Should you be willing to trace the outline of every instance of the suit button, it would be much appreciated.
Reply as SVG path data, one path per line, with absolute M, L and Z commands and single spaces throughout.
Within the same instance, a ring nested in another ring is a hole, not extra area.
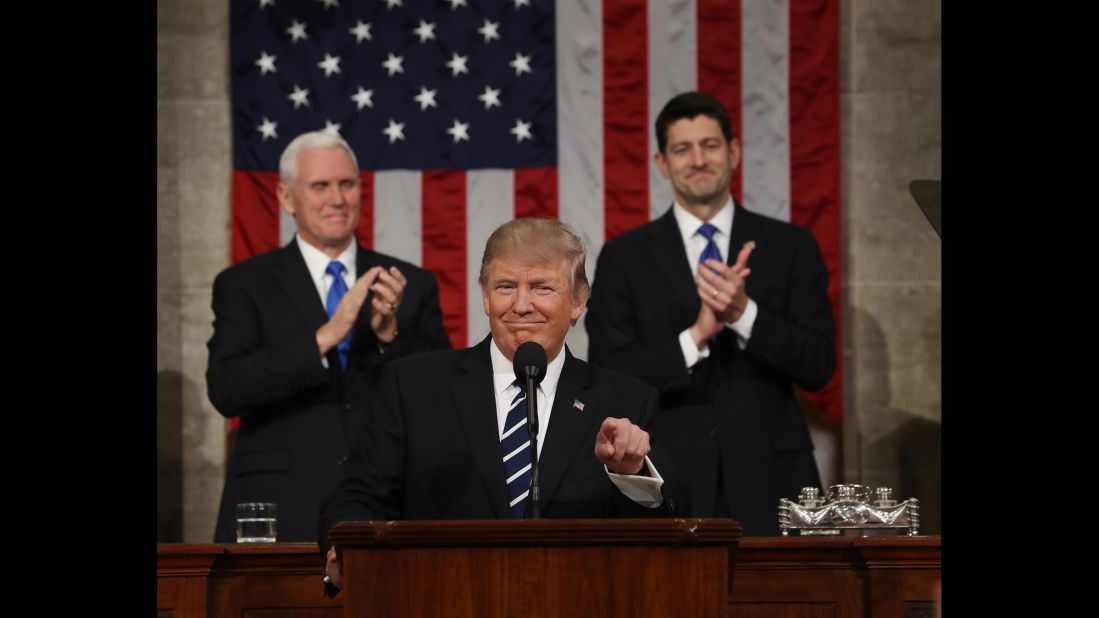
M 351 412 L 351 408 L 352 409 L 350 404 L 344 404 L 343 408 L 345 413 L 347 413 Z
M 338 464 L 342 466 L 346 461 L 349 458 L 345 456 L 340 458 L 337 461 Z

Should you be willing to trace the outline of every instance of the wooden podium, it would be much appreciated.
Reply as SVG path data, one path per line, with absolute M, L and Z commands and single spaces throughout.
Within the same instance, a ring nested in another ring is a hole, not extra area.
M 929 617 L 936 615 L 936 591 L 941 575 L 941 537 L 746 537 L 735 544 L 736 562 L 729 599 L 730 617 L 802 618 Z M 162 544 L 157 549 L 157 615 L 166 618 L 337 618 L 362 615 L 343 612 L 348 593 L 326 599 L 320 575 L 324 561 L 316 543 L 278 543 L 274 544 Z M 645 573 L 636 571 L 616 585 L 632 585 Z M 587 572 L 605 565 L 601 562 L 584 566 Z M 387 593 L 400 590 L 395 584 L 386 588 Z M 691 604 L 681 615 L 693 616 Z M 725 591 L 727 582 L 716 587 Z
M 607 616 L 728 616 L 732 569 L 742 528 L 730 519 L 620 519 L 616 520 L 491 520 L 347 522 L 334 526 L 329 535 L 343 562 L 345 615 L 384 618 L 402 616 L 442 617 Z

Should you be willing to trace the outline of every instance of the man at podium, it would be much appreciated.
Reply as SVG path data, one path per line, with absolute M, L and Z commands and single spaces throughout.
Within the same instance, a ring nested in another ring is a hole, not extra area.
M 343 577 L 327 533 L 336 522 L 356 520 L 530 518 L 536 504 L 544 518 L 669 517 L 683 500 L 670 479 L 670 464 L 644 430 L 657 412 L 657 391 L 640 380 L 577 360 L 563 343 L 568 329 L 581 317 L 590 294 L 583 241 L 571 226 L 553 219 L 521 218 L 502 225 L 488 238 L 478 281 L 491 334 L 472 348 L 422 354 L 386 364 L 371 414 L 366 418 L 362 436 L 346 461 L 344 480 L 321 510 L 319 537 L 329 580 L 340 587 Z M 544 349 L 537 393 L 536 440 L 531 440 L 526 417 L 527 389 L 518 378 L 530 341 Z

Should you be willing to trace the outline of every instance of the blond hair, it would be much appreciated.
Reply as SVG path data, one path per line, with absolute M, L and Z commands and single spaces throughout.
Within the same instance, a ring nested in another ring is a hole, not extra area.
M 571 275 L 571 285 L 574 301 L 585 302 L 590 296 L 590 288 L 585 269 L 586 251 L 583 240 L 573 227 L 559 220 L 539 217 L 524 217 L 507 222 L 496 229 L 487 241 L 482 259 L 479 280 L 483 287 L 486 283 L 490 265 L 494 258 L 507 256 L 529 263 L 549 263 L 565 260 L 568 264 L 568 270 Z

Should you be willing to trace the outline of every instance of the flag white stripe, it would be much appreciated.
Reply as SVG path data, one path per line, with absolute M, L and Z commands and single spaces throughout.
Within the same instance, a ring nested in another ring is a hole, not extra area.
M 590 282 L 593 277 L 595 263 L 604 238 L 603 167 L 602 34 L 602 5 L 600 0 L 578 0 L 557 3 L 555 8 L 557 60 L 558 194 L 559 218 L 575 227 L 588 245 L 587 273 Z M 567 345 L 575 356 L 586 360 L 588 344 L 582 317 L 566 336 Z
M 467 286 L 467 343 L 472 346 L 481 341 L 489 332 L 488 322 L 485 315 L 478 282 L 482 255 L 487 239 L 498 226 L 514 218 L 514 173 L 510 170 L 472 170 L 466 173 L 467 199 L 466 228 Z
M 279 224 L 280 236 L 279 247 L 284 246 L 292 240 L 296 230 L 296 224 L 292 216 L 283 209 L 280 203 L 279 210 Z
M 503 458 L 502 462 L 507 462 L 511 458 L 521 451 L 526 448 L 530 446 L 530 441 L 528 440 L 520 446 L 510 453 Z
M 412 170 L 377 171 L 374 176 L 374 250 L 399 258 L 416 265 L 422 265 L 422 187 L 421 172 Z
M 788 24 L 789 24 L 788 0 L 742 0 L 742 88 L 743 200 L 746 208 L 785 221 L 790 218 L 790 178 Z
M 532 468 L 532 464 L 528 463 L 525 467 L 520 470 L 507 479 L 506 484 L 510 484 L 511 482 L 519 477 Z
M 653 155 L 658 149 L 653 125 L 661 109 L 674 95 L 697 89 L 697 35 L 695 2 L 691 0 L 670 0 L 663 2 L 648 1 L 648 114 L 649 122 L 646 129 L 648 135 L 649 151 L 645 153 L 648 166 L 650 208 L 650 219 L 654 219 L 665 212 L 675 197 L 670 183 L 660 173 L 653 160 Z

